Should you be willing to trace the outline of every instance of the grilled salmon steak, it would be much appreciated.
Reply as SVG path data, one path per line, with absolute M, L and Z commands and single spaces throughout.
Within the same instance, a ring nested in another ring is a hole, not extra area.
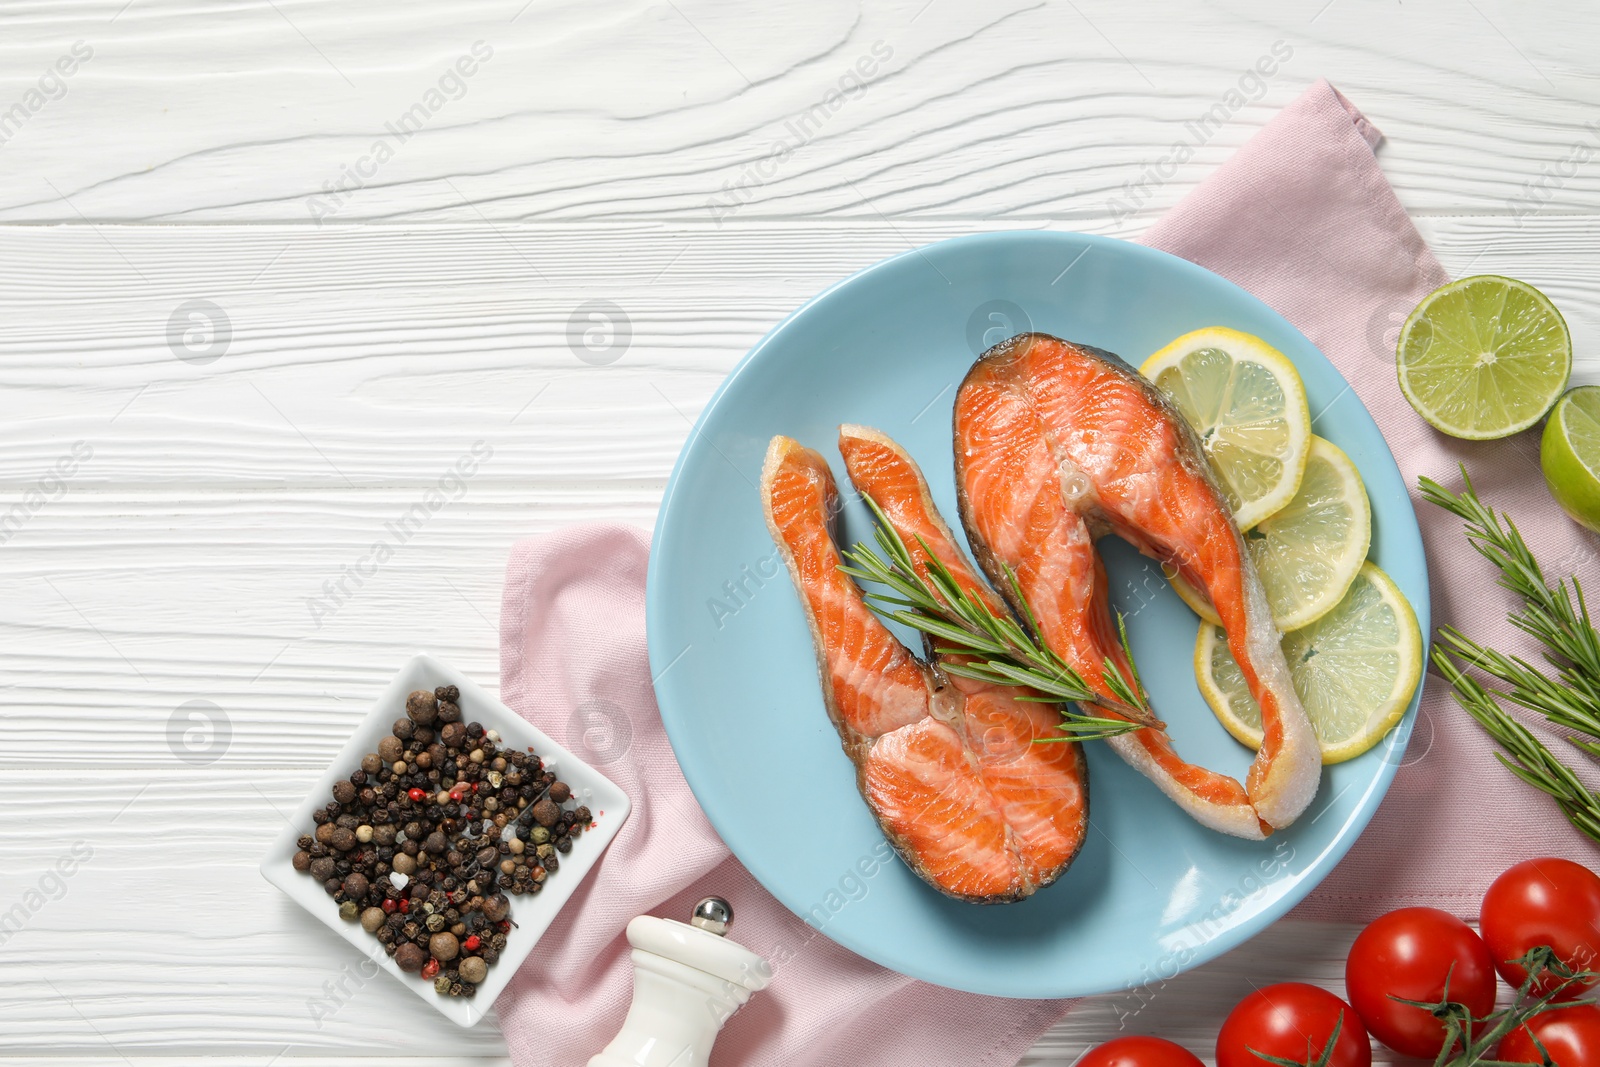
M 1058 735 L 1059 713 L 1054 705 L 1017 699 L 1029 691 L 946 675 L 936 653 L 923 660 L 904 647 L 869 608 L 854 581 L 839 569 L 842 562 L 831 528 L 839 507 L 836 483 L 821 455 L 779 435 L 770 444 L 760 485 L 767 522 L 794 582 L 815 643 L 825 706 L 857 771 L 857 785 L 888 839 L 911 869 L 936 889 L 958 899 L 989 904 L 1019 901 L 1056 879 L 1076 855 L 1087 832 L 1088 804 L 1085 760 L 1077 743 L 1033 744 Z M 921 472 L 898 445 L 871 429 L 846 426 L 838 443 L 854 486 L 878 502 L 919 563 L 927 558 L 916 538 L 921 537 L 966 587 L 1001 607 L 973 571 L 931 501 Z
M 1295 821 L 1314 797 L 1320 778 L 1319 742 L 1293 688 L 1261 583 L 1195 434 L 1160 391 L 1112 354 L 1040 334 L 1021 334 L 990 349 L 971 368 L 957 394 L 954 412 L 955 462 L 960 514 L 974 553 L 996 587 L 1012 595 L 1002 571 L 1010 566 L 1041 631 L 1037 636 L 1112 702 L 1101 668 L 1107 656 L 1129 674 L 1108 605 L 1106 574 L 1093 543 L 1101 534 L 1116 533 L 1205 592 L 1222 620 L 1231 650 L 1262 712 L 1265 737 L 1243 783 L 1182 760 L 1164 731 L 1146 728 L 1109 739 L 1113 749 L 1204 826 L 1256 840 Z

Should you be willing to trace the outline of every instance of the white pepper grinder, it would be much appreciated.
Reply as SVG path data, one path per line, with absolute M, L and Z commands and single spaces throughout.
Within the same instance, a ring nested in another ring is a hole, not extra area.
M 772 972 L 767 960 L 724 937 L 733 919 L 732 907 L 723 899 L 708 896 L 695 906 L 689 924 L 643 915 L 631 920 L 626 930 L 635 972 L 633 1001 L 621 1030 L 605 1049 L 588 1061 L 588 1067 L 705 1067 L 723 1023 L 771 980 Z

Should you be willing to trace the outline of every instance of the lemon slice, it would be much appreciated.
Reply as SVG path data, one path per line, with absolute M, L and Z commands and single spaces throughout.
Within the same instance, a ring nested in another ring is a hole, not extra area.
M 1303 478 L 1293 499 L 1282 509 L 1265 518 L 1243 536 L 1265 589 L 1274 621 L 1282 631 L 1292 631 L 1308 625 L 1335 608 L 1360 571 L 1370 545 L 1371 512 L 1364 486 L 1356 467 L 1341 449 L 1324 439 L 1314 436 Z M 1172 578 L 1173 589 L 1199 616 L 1217 625 L 1221 622 L 1208 600 L 1181 577 Z
M 1140 371 L 1170 397 L 1201 439 L 1240 529 L 1247 529 L 1287 504 L 1298 488 L 1310 448 L 1311 420 L 1303 383 L 1289 359 L 1257 337 L 1223 327 L 1210 327 L 1185 334 L 1150 357 Z
M 1506 437 L 1534 425 L 1551 407 L 1566 388 L 1572 364 L 1571 340 L 1563 317 L 1544 295 L 1528 284 L 1501 276 L 1479 275 L 1448 284 L 1428 295 L 1403 324 L 1396 349 L 1400 389 L 1416 411 L 1432 426 L 1455 437 L 1478 440 Z
M 1600 386 L 1581 386 L 1571 390 L 1559 401 L 1545 427 L 1541 445 L 1541 464 L 1549 492 L 1570 517 L 1589 529 L 1600 532 Z
M 1423 652 L 1417 620 L 1410 606 L 1392 580 L 1373 564 L 1366 562 L 1339 604 L 1315 623 L 1286 635 L 1281 643 L 1296 690 L 1318 736 L 1324 764 L 1343 762 L 1369 750 L 1400 720 L 1423 673 Z M 1202 622 L 1195 646 L 1195 673 L 1201 693 L 1228 731 L 1249 748 L 1258 748 L 1263 738 L 1259 706 L 1252 697 L 1219 627 Z

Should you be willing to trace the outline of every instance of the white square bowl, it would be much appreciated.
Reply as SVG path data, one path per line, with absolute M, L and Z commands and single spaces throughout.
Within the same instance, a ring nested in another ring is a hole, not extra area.
M 624 792 L 481 688 L 462 672 L 426 654 L 416 655 L 400 669 L 293 816 L 292 823 L 277 839 L 259 867 L 265 878 L 456 1024 L 470 1027 L 481 1020 L 621 827 L 632 807 Z M 463 722 L 475 721 L 499 733 L 504 748 L 533 749 L 548 768 L 571 787 L 574 801 L 592 810 L 596 826 L 573 839 L 573 847 L 536 895 L 511 895 L 511 928 L 505 949 L 472 999 L 435 994 L 432 981 L 401 971 L 376 938 L 365 932 L 358 922 L 341 920 L 333 900 L 317 880 L 291 866 L 299 836 L 313 832 L 312 812 L 330 801 L 333 783 L 353 772 L 405 712 L 406 696 L 416 689 L 432 690 L 445 684 L 459 687 Z

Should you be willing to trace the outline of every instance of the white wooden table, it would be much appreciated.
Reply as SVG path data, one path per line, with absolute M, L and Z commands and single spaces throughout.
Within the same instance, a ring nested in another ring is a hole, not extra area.
M 20 930 L 0 935 L 0 1057 L 29 1064 L 505 1063 L 506 1047 L 493 1024 L 465 1032 L 416 1010 L 410 994 L 376 979 L 325 998 L 350 958 L 255 873 L 264 845 L 403 654 L 426 646 L 493 686 L 501 566 L 513 539 L 584 519 L 651 524 L 669 467 L 712 388 L 760 334 L 821 287 L 884 256 L 953 234 L 1012 226 L 1137 234 L 1319 75 L 1331 78 L 1389 134 L 1383 167 L 1449 270 L 1512 273 L 1549 292 L 1573 325 L 1584 381 L 1600 368 L 1600 77 L 1600 7 L 1488 0 L 1226 0 L 1200 12 L 1180 0 L 1127 4 L 1109 0 L 658 2 L 279 0 L 18 0 L 0 5 L 0 711 L 0 914 L 24 909 Z M 1119 1029 L 1172 1035 L 1204 1055 L 1246 976 L 1336 981 L 1349 930 L 1281 924 L 1230 957 L 1160 987 L 1086 1004 L 1024 1061 L 1062 1065 Z M 480 438 L 493 458 L 380 569 L 365 562 L 372 544 Z M 1141 180 L 1192 120 L 1221 104 L 1230 117 L 1168 180 Z M 1279 41 L 1293 53 L 1269 79 L 1240 78 Z M 60 881 L 47 872 L 78 843 L 91 857 Z

